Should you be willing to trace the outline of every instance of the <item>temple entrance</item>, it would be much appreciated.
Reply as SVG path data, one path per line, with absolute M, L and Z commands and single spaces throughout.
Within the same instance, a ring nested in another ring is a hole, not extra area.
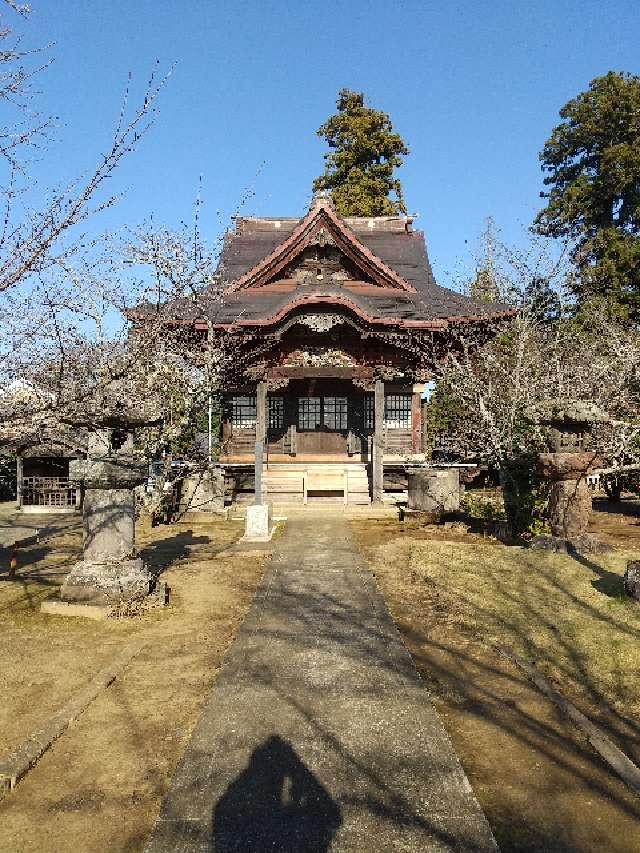
M 355 437 L 361 430 L 363 392 L 347 380 L 321 378 L 306 380 L 293 380 L 290 385 L 290 392 L 292 404 L 291 419 L 296 429 L 296 450 L 299 457 L 308 459 L 347 460 L 353 457 L 356 443 Z
M 348 424 L 349 396 L 328 395 L 326 396 L 302 396 L 298 398 L 298 419 L 297 428 L 299 453 L 311 455 L 348 455 Z

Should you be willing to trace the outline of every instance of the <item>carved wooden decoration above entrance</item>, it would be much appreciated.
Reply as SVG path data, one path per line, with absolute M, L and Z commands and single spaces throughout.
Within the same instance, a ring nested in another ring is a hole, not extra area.
M 369 284 L 376 284 L 372 279 L 332 243 L 322 242 L 314 240 L 286 267 L 270 279 L 266 284 L 273 284 L 279 281 L 294 281 L 302 285 L 331 284 L 339 285 L 347 281 L 357 281 Z M 327 233 L 322 228 L 320 233 Z
M 337 325 L 345 323 L 345 318 L 337 313 L 320 313 L 316 314 L 305 314 L 298 318 L 298 323 L 309 327 L 312 331 L 319 332 L 327 332 Z

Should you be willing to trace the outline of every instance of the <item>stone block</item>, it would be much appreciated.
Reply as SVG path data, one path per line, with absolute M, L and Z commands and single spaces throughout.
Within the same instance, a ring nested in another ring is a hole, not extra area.
M 439 515 L 456 512 L 460 509 L 460 490 L 459 473 L 457 469 L 426 469 L 408 473 L 408 509 Z
M 88 489 L 85 494 L 83 512 L 84 542 L 84 559 L 89 562 L 113 561 L 124 558 L 129 558 L 133 553 L 135 545 L 135 507 L 133 491 L 126 489 Z
M 624 576 L 624 589 L 627 594 L 636 600 L 640 602 L 640 561 L 628 561 Z
M 597 555 L 609 553 L 614 550 L 613 546 L 605 542 L 590 534 L 586 533 L 573 538 L 570 543 L 572 551 L 580 555 Z
M 589 534 L 583 534 L 572 539 L 569 539 L 548 534 L 538 534 L 532 538 L 529 544 L 530 548 L 536 550 L 545 550 L 557 553 L 576 554 L 583 556 L 587 555 L 608 553 L 613 550 L 612 546 L 604 542 Z
M 102 606 L 107 606 L 123 601 L 140 600 L 150 593 L 151 576 L 142 560 L 138 558 L 118 561 L 94 561 L 84 560 L 76 563 L 65 579 L 60 591 L 61 601 Z
M 561 537 L 556 537 L 549 534 L 538 534 L 532 538 L 529 543 L 529 547 L 534 550 L 543 550 L 555 553 L 569 553 L 569 541 Z
M 272 514 L 272 508 L 270 504 L 255 504 L 247 506 L 246 514 L 246 524 L 245 528 L 244 541 L 269 541 L 273 533 Z
M 189 513 L 204 513 L 223 514 L 225 510 L 224 506 L 225 494 L 225 483 L 223 470 L 219 468 L 209 468 L 199 472 L 195 472 L 184 479 L 182 489 L 180 504 L 181 511 Z

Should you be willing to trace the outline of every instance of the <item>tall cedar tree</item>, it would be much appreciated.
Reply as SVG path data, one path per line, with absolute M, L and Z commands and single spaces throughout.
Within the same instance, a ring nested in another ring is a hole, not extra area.
M 534 227 L 539 233 L 571 239 L 574 243 L 572 257 L 578 271 L 572 286 L 579 304 L 594 298 L 604 302 L 620 317 L 636 320 L 640 317 L 640 77 L 623 73 L 610 72 L 591 81 L 589 89 L 567 103 L 559 112 L 563 121 L 554 128 L 540 155 L 548 193 L 540 194 L 548 199 L 547 206 L 539 212 Z
M 325 138 L 331 150 L 324 155 L 326 171 L 313 182 L 313 190 L 331 190 L 336 210 L 341 216 L 380 216 L 406 213 L 401 184 L 393 175 L 395 169 L 402 165 L 402 157 L 410 153 L 400 135 L 394 132 L 388 114 L 365 106 L 363 94 L 343 88 L 338 94 L 337 113 L 329 118 L 317 131 L 317 135 Z

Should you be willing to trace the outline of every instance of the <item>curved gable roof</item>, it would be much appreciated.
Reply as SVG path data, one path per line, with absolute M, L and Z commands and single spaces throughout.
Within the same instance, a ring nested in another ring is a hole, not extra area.
M 327 195 L 316 195 L 308 212 L 293 228 L 286 236 L 281 234 L 280 239 L 268 253 L 234 279 L 229 282 L 231 291 L 241 290 L 250 287 L 259 287 L 275 277 L 282 270 L 324 231 L 336 245 L 365 275 L 370 277 L 378 286 L 410 291 L 416 289 L 377 254 L 361 241 L 345 220 L 337 216 L 331 200 Z
M 475 300 L 436 284 L 422 231 L 412 230 L 412 217 L 338 217 L 329 198 L 316 196 L 307 215 L 302 218 L 237 217 L 235 230 L 226 234 L 218 268 L 219 278 L 215 287 L 204 291 L 196 301 L 182 297 L 172 302 L 172 324 L 192 324 L 205 329 L 210 322 L 215 327 L 228 329 L 277 325 L 293 312 L 306 310 L 306 306 L 340 307 L 352 311 L 371 326 L 434 329 L 456 324 L 474 323 L 511 317 L 518 311 L 511 306 Z M 277 279 L 278 274 L 317 237 L 324 228 L 334 242 L 370 280 L 369 284 L 359 281 L 299 283 L 291 279 Z M 142 318 L 146 312 L 143 305 L 130 315 Z
M 316 196 L 307 215 L 302 218 L 277 218 L 239 217 L 236 221 L 236 230 L 226 235 L 220 262 L 221 282 L 229 291 L 217 310 L 214 323 L 221 325 L 269 325 L 300 305 L 332 302 L 355 305 L 368 322 L 428 328 L 447 326 L 449 322 L 470 322 L 511 316 L 516 312 L 511 306 L 474 300 L 436 284 L 429 260 L 423 232 L 412 229 L 412 217 L 338 217 L 329 198 Z M 348 246 L 351 258 L 377 283 L 369 288 L 352 281 L 340 286 L 325 284 L 297 287 L 291 282 L 269 283 L 323 228 L 328 228 Z

